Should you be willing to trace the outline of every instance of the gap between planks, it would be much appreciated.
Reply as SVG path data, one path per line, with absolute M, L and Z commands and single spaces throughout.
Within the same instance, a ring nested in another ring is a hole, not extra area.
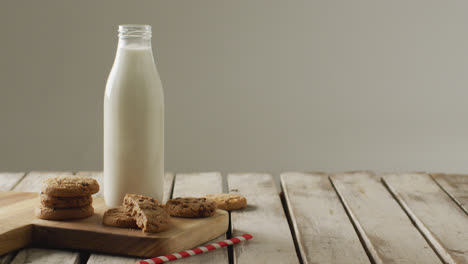
M 233 250 L 233 259 L 235 264 L 254 263 L 294 263 L 299 263 L 299 259 L 297 255 L 292 236 L 279 195 L 274 181 L 271 175 L 260 173 L 245 173 L 241 174 L 229 174 L 227 179 L 229 192 L 238 193 L 246 197 L 247 201 L 247 209 L 231 212 L 231 222 L 232 236 L 238 236 L 245 233 L 251 233 L 255 239 L 236 245 Z
M 295 222 L 293 222 L 293 215 L 292 217 L 289 210 L 288 212 L 288 202 L 283 190 L 283 189 L 280 182 L 280 187 L 281 191 L 279 194 L 284 213 L 288 223 L 289 228 L 291 232 L 292 237 L 296 252 L 297 255 L 299 259 L 299 264 L 304 264 L 304 259 L 301 247 L 298 240 L 298 236 L 295 232 L 295 226 L 297 226 Z M 233 259 L 233 253 L 231 250 L 230 255 L 231 258 L 230 261 L 233 262 L 232 257 Z M 230 235 L 232 234 L 231 229 L 231 221 L 230 223 L 229 233 Z
M 339 198 L 331 184 L 327 174 L 321 173 L 308 173 L 290 172 L 281 174 L 281 185 L 283 190 L 286 203 L 285 208 L 289 213 L 292 224 L 291 230 L 296 236 L 303 263 L 357 263 L 370 263 L 369 259 L 364 249 L 359 240 L 359 238 L 343 207 Z
M 176 174 L 172 196 L 173 198 L 180 197 L 200 197 L 209 194 L 223 193 L 223 179 L 221 173 L 217 172 L 210 172 L 206 173 Z M 221 248 L 211 252 L 179 260 L 175 263 L 194 264 L 229 264 L 228 248 Z M 224 234 L 215 239 L 203 244 L 209 244 L 226 239 L 226 234 Z
M 6 191 L 13 190 L 26 175 L 26 173 L 22 172 L 7 172 L 3 173 L 0 173 L 0 190 Z
M 468 218 L 465 213 L 431 178 L 428 174 L 422 173 L 408 173 L 406 174 L 388 174 L 383 176 L 382 179 L 386 186 L 427 240 L 446 263 L 468 263 Z
M 22 178 L 15 183 L 16 187 L 15 190 L 24 191 L 29 191 L 40 185 L 35 185 L 31 183 L 35 182 L 29 179 L 29 176 L 34 175 L 38 175 L 43 178 L 47 175 L 55 174 L 56 173 L 61 174 L 64 172 L 32 172 L 25 176 L 23 174 Z M 124 258 L 104 255 L 98 255 L 92 254 L 89 263 L 134 263 L 135 259 Z M 27 263 L 48 263 L 52 262 L 51 256 L 47 254 L 48 258 L 48 262 L 40 261 L 39 262 L 32 259 L 28 259 L 27 255 L 28 256 L 37 255 L 37 252 L 34 250 L 44 251 L 48 251 L 50 252 L 54 250 L 31 249 L 25 249 L 21 256 L 18 253 L 18 258 L 15 258 L 16 263 L 23 263 L 30 260 L 32 261 Z M 76 254 L 76 253 L 64 251 L 58 251 L 61 255 L 62 253 L 66 255 L 71 254 Z M 169 185 L 168 189 L 171 190 L 173 181 L 171 181 L 171 185 Z M 67 261 L 61 263 L 74 263 L 72 262 L 66 262 L 71 259 L 67 257 Z M 407 206 L 406 210 L 410 210 L 409 206 Z M 97 261 L 93 262 L 93 256 L 95 256 L 94 260 Z M 417 219 L 416 215 L 412 216 Z M 93 175 L 89 175 L 90 177 L 94 177 Z M 404 199 L 400 197 L 401 201 Z M 31 252 L 25 252 L 28 250 Z M 19 181 L 22 179 L 24 181 Z M 228 187 L 231 189 L 231 186 Z M 236 261 L 238 260 L 236 257 Z M 392 191 L 396 192 L 395 190 Z
M 330 179 L 343 205 L 355 227 L 367 252 L 373 263 L 440 263 L 440 259 L 434 252 L 405 214 L 398 204 L 374 174 L 370 172 L 351 172 L 349 173 L 339 173 L 330 175 Z
M 436 173 L 431 175 L 432 179 L 440 186 L 465 213 L 468 214 L 468 175 L 456 174 L 450 174 Z

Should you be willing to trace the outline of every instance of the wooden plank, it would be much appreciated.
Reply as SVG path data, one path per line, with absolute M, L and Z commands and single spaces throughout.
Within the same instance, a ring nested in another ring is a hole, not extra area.
M 243 174 L 232 174 L 228 175 L 228 187 L 230 192 L 238 193 L 246 197 L 248 205 L 246 209 L 231 212 L 231 221 L 232 235 L 237 236 L 246 233 L 251 233 L 254 237 L 251 241 L 245 242 L 235 246 L 233 251 L 234 262 L 239 264 L 248 263 L 299 263 L 292 236 L 282 205 L 281 201 L 272 176 L 268 174 L 252 173 L 247 173 Z
M 25 175 L 25 173 L 23 172 L 13 172 L 15 173 L 3 172 L 5 173 L 0 173 L 0 190 L 10 190 L 19 183 L 18 182 L 22 180 Z
M 447 263 L 468 263 L 468 218 L 464 211 L 458 206 L 451 199 L 431 178 L 428 174 L 420 173 L 409 173 L 407 174 L 389 174 L 382 177 L 383 181 L 402 207 L 439 255 Z
M 18 172 L 12 173 L 7 172 L 3 172 L 1 173 L 0 174 L 0 190 L 5 191 L 11 190 L 12 189 L 22 180 L 26 173 L 22 172 Z M 12 252 L 1 256 L 0 257 L 0 264 L 5 264 L 10 263 L 16 254 L 16 252 Z
M 327 174 L 317 173 L 292 173 L 283 173 L 281 176 L 281 184 L 293 226 L 303 263 L 347 263 L 351 264 L 356 263 L 370 263 L 369 259 L 342 205 L 338 196 L 332 186 Z
M 54 177 L 58 176 L 62 176 L 73 175 L 73 172 L 69 171 L 59 171 L 61 172 L 55 171 L 46 172 L 37 171 L 33 171 L 29 173 L 23 178 L 23 180 L 12 190 L 16 191 L 31 192 L 36 192 L 40 193 L 44 180 Z
M 440 173 L 436 174 L 430 174 L 436 182 L 464 211 L 464 212 L 468 214 L 468 175 L 456 174 L 445 174 Z
M 27 248 L 19 251 L 19 253 L 15 257 L 12 262 L 13 264 L 28 263 L 79 263 L 79 252 L 64 251 L 47 249 L 31 248 Z M 49 178 L 57 176 L 67 175 L 71 175 L 73 172 L 29 172 L 23 179 L 13 190 L 15 191 L 34 192 L 40 192 L 42 185 L 43 181 Z
M 0 257 L 0 264 L 7 264 L 11 263 L 11 262 L 15 256 L 16 254 L 16 252 L 11 252 L 13 253 L 9 253 L 4 255 Z
M 14 259 L 11 264 L 28 264 L 33 263 L 68 264 L 79 264 L 79 258 L 77 257 L 77 253 L 68 251 L 47 249 L 47 250 L 43 249 L 33 248 L 26 248 L 28 249 L 21 250 Z
M 208 194 L 222 193 L 223 189 L 222 178 L 221 174 L 217 172 L 210 173 L 176 174 L 172 197 L 199 197 Z M 220 263 L 229 263 L 228 253 L 227 248 L 222 248 L 209 253 L 180 260 L 176 262 L 193 264 L 196 263 L 211 263 L 215 264 Z M 205 244 L 211 243 L 226 239 L 226 235 L 225 234 Z
M 118 256 L 107 255 L 99 254 L 91 254 L 90 258 L 89 258 L 87 263 L 90 264 L 133 264 L 142 259 L 124 257 Z
M 106 263 L 113 264 L 133 264 L 140 259 L 119 256 L 115 256 L 100 254 L 91 254 L 88 260 L 87 264 L 108 264 Z M 163 204 L 171 197 L 174 179 L 174 174 L 170 172 L 166 172 L 164 180 L 164 193 Z M 95 195 L 99 197 L 103 197 L 103 175 L 102 171 L 81 171 L 77 173 L 78 176 L 91 177 L 97 180 L 100 184 L 101 188 L 100 192 Z
M 330 176 L 331 180 L 362 239 L 372 260 L 376 263 L 440 263 L 440 260 L 428 244 L 423 237 L 413 225 L 404 212 L 374 174 L 368 172 L 337 173 Z
M 163 202 L 164 204 L 171 198 L 173 189 L 174 179 L 174 174 L 169 172 L 167 172 L 165 173 L 164 186 L 164 192 L 162 204 Z
M 219 172 L 209 172 L 207 173 L 201 173 L 179 174 L 176 175 L 174 186 L 174 190 L 172 196 L 173 198 L 180 197 L 198 197 L 203 196 L 207 194 L 223 193 L 222 177 Z

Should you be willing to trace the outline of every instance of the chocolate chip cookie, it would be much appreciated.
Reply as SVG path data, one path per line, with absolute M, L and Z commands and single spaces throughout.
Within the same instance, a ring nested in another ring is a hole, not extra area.
M 63 197 L 69 197 L 88 196 L 97 193 L 99 190 L 99 186 L 98 182 L 94 179 L 86 177 L 74 176 L 61 176 L 48 179 L 43 183 L 42 193 L 52 196 Z
M 145 232 L 155 233 L 163 231 L 169 229 L 169 216 L 167 212 L 161 207 L 158 206 L 151 209 L 147 209 L 137 210 L 137 211 L 134 217 L 136 221 L 137 226 Z
M 127 194 L 124 198 L 123 207 L 136 221 L 137 226 L 143 230 L 143 232 L 152 232 L 150 233 L 165 231 L 169 226 L 169 220 L 170 218 L 168 214 L 158 202 L 153 198 L 141 195 L 133 194 Z
M 40 199 L 40 203 L 46 207 L 57 208 L 72 208 L 81 207 L 92 204 L 93 199 L 91 195 L 86 196 L 72 197 L 62 197 L 52 196 L 42 193 L 41 192 Z
M 246 198 L 238 194 L 230 193 L 229 194 L 225 193 L 221 193 L 219 194 L 208 195 L 204 196 L 204 197 L 212 200 L 216 202 L 218 208 L 230 211 L 246 208 L 247 204 Z
M 138 228 L 136 221 L 123 207 L 117 207 L 119 208 L 115 208 L 107 210 L 103 215 L 103 224 L 109 226 L 125 228 Z
M 151 209 L 157 207 L 158 207 L 159 204 L 157 200 L 143 195 L 133 194 L 126 194 L 123 201 L 123 208 L 133 216 L 139 211 L 137 210 L 147 209 Z
M 214 215 L 217 207 L 215 201 L 205 198 L 198 198 L 190 197 L 182 198 L 178 197 L 180 198 L 171 199 L 166 203 L 165 208 L 171 216 L 182 217 L 194 218 L 201 217 L 208 217 Z

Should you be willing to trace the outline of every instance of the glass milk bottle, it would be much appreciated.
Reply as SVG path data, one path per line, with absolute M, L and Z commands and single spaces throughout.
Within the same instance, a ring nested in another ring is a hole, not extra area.
M 104 102 L 104 196 L 107 207 L 116 207 L 121 205 L 125 194 L 130 193 L 146 195 L 161 201 L 163 196 L 164 156 L 164 105 L 163 90 L 159 75 L 153 57 L 151 43 L 151 25 L 120 25 L 119 30 L 119 41 L 115 60 L 106 84 Z

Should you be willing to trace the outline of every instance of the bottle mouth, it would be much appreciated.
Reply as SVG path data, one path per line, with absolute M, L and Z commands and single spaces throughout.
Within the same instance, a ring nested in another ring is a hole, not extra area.
M 119 35 L 118 33 L 119 38 L 151 38 L 152 35 L 151 30 L 151 26 L 149 25 L 131 24 L 128 24 L 124 25 L 119 25 L 118 31 Z

